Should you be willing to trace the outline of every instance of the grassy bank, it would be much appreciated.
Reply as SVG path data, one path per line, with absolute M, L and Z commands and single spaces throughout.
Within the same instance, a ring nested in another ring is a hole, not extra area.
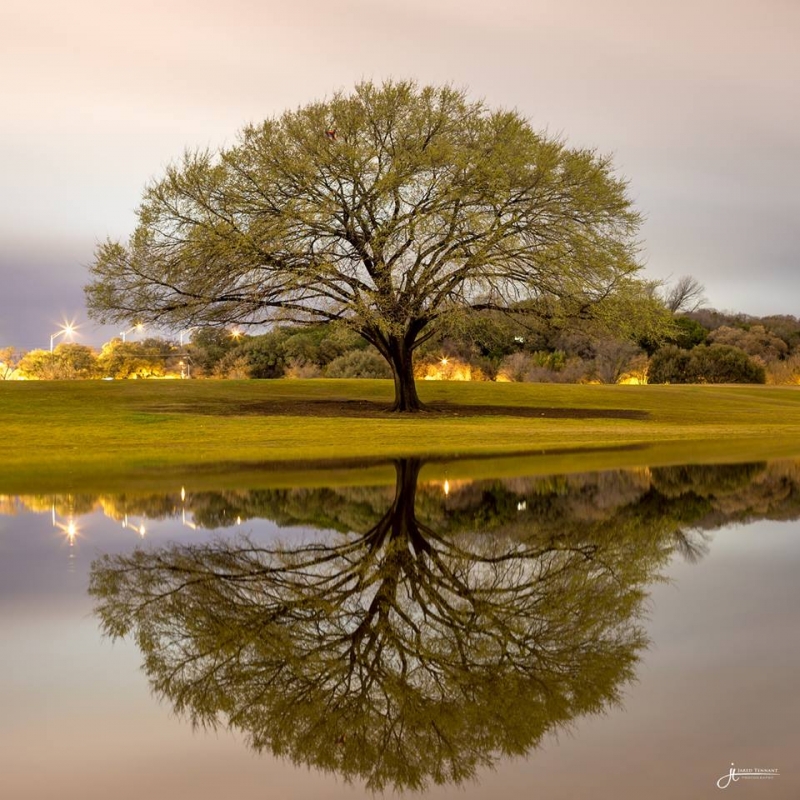
M 782 387 L 652 386 L 597 386 L 430 382 L 420 385 L 421 398 L 437 410 L 411 416 L 391 414 L 385 408 L 392 398 L 391 382 L 346 380 L 279 381 L 17 382 L 0 384 L 1 453 L 0 493 L 157 486 L 169 477 L 192 475 L 195 482 L 238 483 L 244 470 L 251 485 L 315 479 L 303 461 L 357 459 L 370 466 L 381 459 L 410 454 L 442 458 L 454 455 L 525 454 L 502 462 L 512 473 L 562 471 L 633 465 L 764 459 L 800 455 L 800 390 Z M 479 474 L 490 469 L 482 457 L 454 469 Z

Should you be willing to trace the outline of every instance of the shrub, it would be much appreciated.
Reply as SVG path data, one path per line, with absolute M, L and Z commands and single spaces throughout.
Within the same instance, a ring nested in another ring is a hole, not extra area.
M 327 366 L 325 373 L 326 377 L 333 378 L 392 378 L 391 368 L 385 359 L 373 348 L 349 351 L 331 361 Z
M 724 345 L 698 346 L 688 352 L 672 345 L 655 352 L 651 360 L 649 374 L 649 383 L 765 383 L 766 377 L 764 367 L 757 363 L 739 348 Z

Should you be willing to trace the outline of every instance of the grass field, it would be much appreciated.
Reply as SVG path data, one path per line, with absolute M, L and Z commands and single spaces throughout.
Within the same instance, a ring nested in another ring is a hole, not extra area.
M 329 468 L 341 460 L 357 459 L 368 465 L 405 454 L 441 458 L 459 455 L 481 456 L 447 468 L 449 475 L 515 474 L 569 471 L 621 466 L 748 460 L 800 456 L 800 388 L 752 386 L 602 386 L 430 382 L 419 385 L 422 400 L 436 409 L 416 415 L 396 415 L 385 410 L 392 397 L 392 382 L 357 380 L 273 381 L 0 382 L 1 453 L 0 493 L 157 487 L 178 476 L 209 485 L 264 485 L 322 481 L 308 462 L 323 460 Z M 351 473 L 340 469 L 323 480 L 349 481 Z M 484 458 L 489 454 L 518 454 L 493 464 Z M 430 476 L 437 472 L 436 462 L 425 469 Z M 378 470 L 389 481 L 392 470 Z

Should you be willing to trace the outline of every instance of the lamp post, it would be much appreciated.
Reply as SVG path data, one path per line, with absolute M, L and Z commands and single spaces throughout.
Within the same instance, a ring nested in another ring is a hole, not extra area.
M 142 323 L 138 323 L 126 330 L 121 332 L 122 341 L 125 343 L 127 334 L 133 331 L 141 332 L 144 327 Z
M 60 336 L 65 335 L 71 337 L 75 329 L 73 323 L 67 323 L 58 331 L 52 334 L 50 338 L 50 352 L 52 353 L 54 349 L 54 341 Z

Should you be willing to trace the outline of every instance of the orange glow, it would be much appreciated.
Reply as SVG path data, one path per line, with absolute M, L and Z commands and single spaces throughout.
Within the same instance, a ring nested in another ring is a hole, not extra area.
M 415 371 L 415 377 L 428 380 L 470 381 L 483 378 L 477 369 L 474 375 L 472 366 L 455 358 L 444 357 L 438 361 L 434 363 L 420 365 Z
M 444 482 L 443 489 L 445 496 L 449 496 L 450 488 L 449 481 L 446 479 Z

